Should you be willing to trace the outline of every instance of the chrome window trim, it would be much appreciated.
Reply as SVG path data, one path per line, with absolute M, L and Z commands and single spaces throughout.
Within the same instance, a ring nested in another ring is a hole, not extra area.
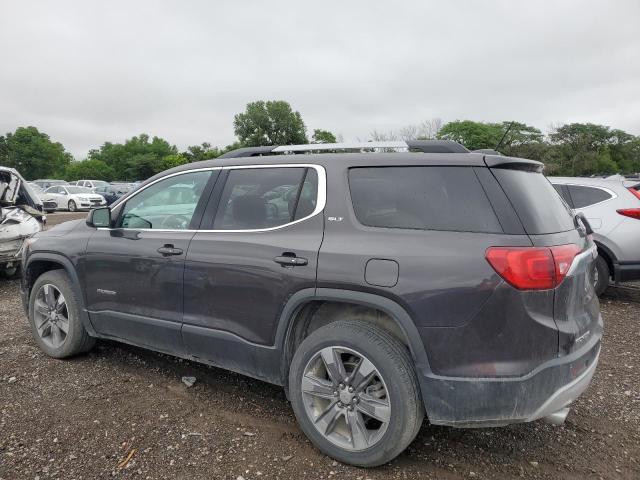
M 273 227 L 258 229 L 224 230 L 216 229 L 161 229 L 135 228 L 116 228 L 98 227 L 97 230 L 121 230 L 134 231 L 167 232 L 204 233 L 256 233 L 274 231 L 305 221 L 317 215 L 323 211 L 326 205 L 326 172 L 324 167 L 315 164 L 302 163 L 298 164 L 280 164 L 258 165 L 242 165 L 218 167 L 209 167 L 182 171 L 161 177 L 139 189 L 134 194 L 129 197 L 119 199 L 111 205 L 111 209 L 117 208 L 124 200 L 128 201 L 149 187 L 160 181 L 176 176 L 191 173 L 203 171 L 248 169 L 271 168 L 313 168 L 316 172 L 318 176 L 318 187 L 316 207 L 312 213 L 307 216 L 297 220 Z

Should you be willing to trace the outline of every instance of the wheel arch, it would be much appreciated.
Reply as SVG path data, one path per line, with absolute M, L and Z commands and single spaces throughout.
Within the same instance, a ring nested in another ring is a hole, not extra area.
M 406 310 L 396 302 L 386 297 L 364 292 L 340 289 L 320 288 L 301 290 L 292 296 L 285 306 L 282 312 L 276 335 L 276 345 L 281 354 L 281 378 L 285 387 L 288 381 L 289 366 L 294 353 L 297 346 L 303 338 L 297 338 L 298 333 L 306 331 L 306 327 L 312 320 L 317 310 L 328 303 L 333 304 L 341 304 L 345 308 L 360 312 L 367 311 L 376 311 L 384 314 L 376 319 L 371 318 L 373 322 L 398 337 L 408 348 L 414 364 L 419 379 L 425 371 L 430 371 L 427 355 L 418 330 Z M 312 331 L 321 326 L 338 320 L 334 317 L 328 321 L 321 321 Z
M 80 283 L 78 275 L 74 266 L 70 259 L 62 255 L 48 252 L 46 253 L 32 253 L 27 260 L 26 265 L 23 265 L 23 274 L 22 287 L 24 292 L 25 306 L 28 315 L 28 308 L 31 289 L 37 278 L 47 271 L 56 270 L 64 270 L 69 276 L 77 298 L 81 304 L 79 306 L 80 317 L 84 327 L 90 336 L 95 336 L 95 331 L 92 326 L 85 308 L 85 301 L 82 289 L 80 287 Z
M 598 250 L 599 255 L 603 257 L 609 268 L 610 274 L 614 281 L 618 281 L 619 275 L 618 269 L 617 267 L 618 263 L 615 255 L 611 249 L 598 240 L 594 240 Z

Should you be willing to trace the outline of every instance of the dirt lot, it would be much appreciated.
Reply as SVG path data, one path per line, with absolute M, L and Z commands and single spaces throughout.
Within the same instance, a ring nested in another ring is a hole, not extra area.
M 20 304 L 17 281 L 1 281 L 0 290 L 0 479 L 97 478 L 261 479 L 266 478 L 370 479 L 403 478 L 640 478 L 640 302 L 640 294 L 615 291 L 601 302 L 606 331 L 599 368 L 589 391 L 576 403 L 563 427 L 555 427 L 538 422 L 497 429 L 461 430 L 425 425 L 410 448 L 390 465 L 369 471 L 338 464 L 316 451 L 301 433 L 281 389 L 231 373 L 118 344 L 101 342 L 92 353 L 66 361 L 48 359 L 35 347 Z M 195 375 L 197 383 L 189 389 L 180 380 L 183 375 Z M 57 214 L 50 221 L 71 216 Z

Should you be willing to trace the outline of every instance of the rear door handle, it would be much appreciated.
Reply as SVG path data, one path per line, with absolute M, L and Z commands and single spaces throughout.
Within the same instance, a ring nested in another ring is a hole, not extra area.
M 308 259 L 300 257 L 292 256 L 276 256 L 273 260 L 277 263 L 283 266 L 303 266 L 308 264 Z
M 179 248 L 175 248 L 173 245 L 167 244 L 157 249 L 157 252 L 164 256 L 168 256 L 181 255 L 183 252 L 183 250 Z

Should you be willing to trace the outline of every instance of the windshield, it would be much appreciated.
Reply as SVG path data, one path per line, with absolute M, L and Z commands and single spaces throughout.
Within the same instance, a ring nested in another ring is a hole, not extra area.
M 66 189 L 70 194 L 92 193 L 90 189 L 85 187 L 71 186 L 67 186 Z

